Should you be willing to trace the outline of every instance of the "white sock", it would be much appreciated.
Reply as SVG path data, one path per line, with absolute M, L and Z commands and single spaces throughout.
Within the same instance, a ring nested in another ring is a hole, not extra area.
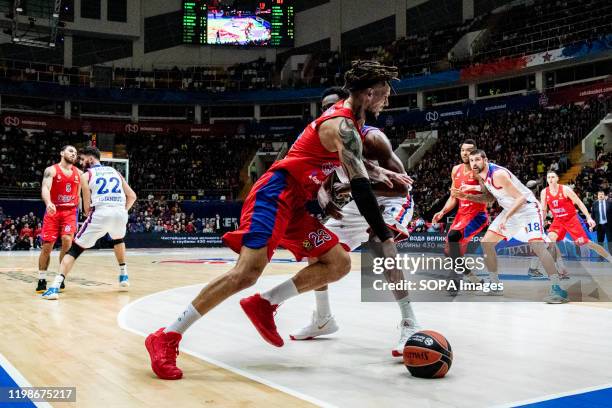
M 176 332 L 182 334 L 194 323 L 198 320 L 201 316 L 198 311 L 194 308 L 191 302 L 184 311 L 179 316 L 176 321 L 164 329 L 164 333 L 171 332 Z
M 559 285 L 560 283 L 560 278 L 558 274 L 554 274 L 550 276 L 549 277 L 550 280 L 552 285 Z
M 499 283 L 499 277 L 498 272 L 489 272 L 490 277 L 490 281 L 493 283 Z
M 50 286 L 56 288 L 60 288 L 61 285 L 64 280 L 64 276 L 60 274 L 57 274 L 55 278 L 53 284 Z
M 331 315 L 330 305 L 328 295 L 328 289 L 323 291 L 314 291 L 316 300 L 316 307 L 317 313 L 319 317 L 325 317 Z
M 261 294 L 261 297 L 269 301 L 273 305 L 278 305 L 286 300 L 299 294 L 297 289 L 292 279 L 288 279 L 288 280 L 266 292 Z
M 530 269 L 538 269 L 539 265 L 539 259 L 536 257 L 532 257 L 530 260 L 529 270 Z
M 396 301 L 400 309 L 402 318 L 403 319 L 409 318 L 409 319 L 413 320 L 414 323 L 417 324 L 417 321 L 411 306 L 408 295 L 402 299 Z
M 120 274 L 122 276 L 128 275 L 127 274 L 127 266 L 124 262 L 124 264 L 119 264 Z
M 42 279 L 46 279 L 46 271 L 39 270 L 38 272 L 39 280 Z

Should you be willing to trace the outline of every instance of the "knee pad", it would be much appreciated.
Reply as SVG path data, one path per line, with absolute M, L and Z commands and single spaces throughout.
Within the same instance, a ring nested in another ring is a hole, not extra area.
M 81 255 L 84 250 L 85 249 L 73 243 L 68 252 L 67 253 L 67 254 L 72 256 L 75 260 Z
M 460 231 L 456 230 L 450 230 L 448 234 L 448 241 L 451 242 L 460 242 L 463 237 L 462 233 Z
M 122 237 L 121 239 L 111 240 L 111 244 L 114 246 L 124 243 L 124 239 Z

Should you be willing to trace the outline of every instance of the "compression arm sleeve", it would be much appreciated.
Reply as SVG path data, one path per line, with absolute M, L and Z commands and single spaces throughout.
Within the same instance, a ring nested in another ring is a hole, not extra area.
M 370 226 L 372 230 L 380 240 L 382 243 L 392 237 L 391 233 L 385 223 L 379 208 L 377 200 L 371 188 L 370 182 L 367 178 L 357 177 L 352 179 L 350 183 L 353 198 L 359 210 Z

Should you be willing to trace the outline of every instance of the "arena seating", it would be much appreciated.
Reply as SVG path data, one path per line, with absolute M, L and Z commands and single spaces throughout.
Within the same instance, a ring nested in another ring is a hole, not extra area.
M 134 233 L 178 233 L 187 234 L 220 232 L 215 223 L 216 222 L 196 217 L 192 214 L 187 214 L 183 211 L 180 201 L 169 201 L 163 198 L 159 199 L 145 200 L 138 200 L 131 211 L 128 223 L 128 231 Z
M 189 195 L 202 195 L 197 192 L 203 190 L 207 197 L 225 196 L 229 199 L 236 197 L 240 188 L 239 171 L 261 145 L 263 135 L 220 135 L 204 139 L 198 136 L 171 135 L 161 136 L 140 134 L 125 136 L 119 134 L 115 141 L 119 145 L 125 145 L 130 161 L 130 182 L 136 191 L 149 191 L 162 194 L 168 194 L 170 185 L 173 192 Z M 14 128 L 0 134 L 1 147 L 0 152 L 0 186 L 24 189 L 39 189 L 43 170 L 59 160 L 59 151 L 64 144 L 72 144 L 78 147 L 89 142 L 89 138 L 82 134 L 49 132 L 29 134 Z M 39 196 L 35 190 L 34 195 Z
M 514 6 L 506 12 L 494 16 L 490 26 L 491 32 L 486 41 L 480 48 L 474 58 L 473 62 L 484 62 L 499 58 L 530 54 L 538 52 L 560 48 L 577 42 L 594 40 L 612 32 L 612 4 L 605 0 L 565 0 L 556 2 L 544 1 L 538 1 Z
M 597 192 L 601 190 L 605 192 L 611 192 L 610 174 L 612 163 L 612 153 L 602 154 L 598 155 L 597 159 L 583 168 L 581 172 L 572 183 L 574 189 L 582 199 L 586 206 L 590 209 L 594 200 L 596 200 Z
M 163 197 L 159 199 L 141 199 L 135 203 L 130 212 L 127 229 L 132 233 L 142 233 L 165 234 L 169 233 L 184 234 L 209 233 L 222 232 L 221 226 L 217 227 L 215 220 L 195 217 L 194 214 L 186 214 L 182 208 L 181 201 L 167 200 Z M 39 248 L 42 242 L 40 237 L 42 225 L 42 215 L 38 216 L 32 212 L 19 218 L 5 213 L 2 207 L 0 207 L 0 250 L 26 250 Z M 83 214 L 80 221 L 83 221 Z
M 562 0 L 554 2 L 540 0 L 529 3 L 515 5 L 502 12 L 484 14 L 458 24 L 419 33 L 410 33 L 406 36 L 388 43 L 369 47 L 357 46 L 344 47 L 341 54 L 336 51 L 325 51 L 312 54 L 307 62 L 301 79 L 288 81 L 288 87 L 324 87 L 343 84 L 343 68 L 353 59 L 373 58 L 399 67 L 401 77 L 427 74 L 476 63 L 488 62 L 496 59 L 529 54 L 600 39 L 612 32 L 612 4 L 604 0 Z M 199 90 L 209 92 L 218 92 L 281 88 L 279 66 L 260 57 L 257 60 L 228 67 L 208 66 L 145 69 L 115 67 L 110 85 L 114 87 Z M 66 85 L 90 86 L 92 75 L 90 69 L 66 68 L 61 66 L 13 61 L 0 61 L 0 77 L 15 81 L 31 81 L 54 82 Z M 475 43 L 475 55 L 466 60 L 458 61 L 450 51 L 464 33 L 487 27 L 487 33 Z
M 413 192 L 417 209 L 422 214 L 432 215 L 432 210 L 437 209 L 448 195 L 450 184 L 450 173 L 453 165 L 459 163 L 459 145 L 462 140 L 470 138 L 476 140 L 478 147 L 486 151 L 490 160 L 510 169 L 518 178 L 525 182 L 531 179 L 544 183 L 545 171 L 554 163 L 563 163 L 571 149 L 584 138 L 601 118 L 602 106 L 611 107 L 611 98 L 605 99 L 593 99 L 584 105 L 567 105 L 556 108 L 521 111 L 510 111 L 469 120 L 457 119 L 441 122 L 435 125 L 438 130 L 438 141 L 411 172 L 415 179 Z
M 12 217 L 8 214 L 5 214 L 1 206 L 0 209 L 0 250 L 26 249 L 40 247 L 40 241 L 39 237 L 42 226 L 42 220 L 33 213 L 30 213 L 21 217 Z

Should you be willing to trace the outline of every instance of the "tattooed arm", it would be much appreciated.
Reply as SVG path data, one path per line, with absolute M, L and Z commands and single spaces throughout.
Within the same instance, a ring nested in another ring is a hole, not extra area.
M 46 206 L 46 210 L 49 215 L 54 215 L 56 211 L 56 206 L 52 203 L 50 190 L 51 190 L 53 179 L 56 174 L 55 170 L 53 166 L 46 168 L 44 172 L 41 188 L 41 196 Z
M 350 181 L 353 197 L 358 208 L 374 232 L 382 242 L 388 241 L 393 242 L 391 234 L 384 221 L 379 209 L 377 200 L 373 192 L 365 165 L 363 161 L 363 147 L 360 134 L 353 121 L 347 118 L 335 118 L 323 123 L 319 130 L 321 141 L 328 150 L 338 152 L 341 163 Z

